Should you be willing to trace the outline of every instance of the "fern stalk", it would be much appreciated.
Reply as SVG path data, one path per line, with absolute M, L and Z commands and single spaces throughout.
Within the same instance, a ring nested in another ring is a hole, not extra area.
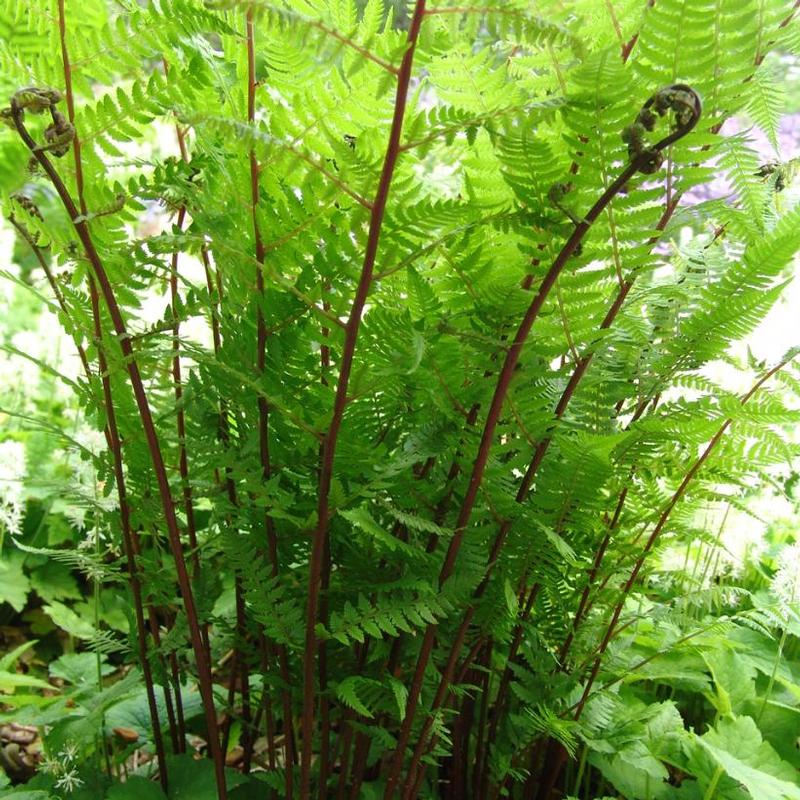
M 136 637 L 138 654 L 143 676 L 161 786 L 166 792 L 168 787 L 168 776 L 165 751 L 155 695 L 155 686 L 147 650 L 144 606 L 139 569 L 135 561 L 136 545 L 136 536 L 130 524 L 130 512 L 126 490 L 121 449 L 108 372 L 103 349 L 99 344 L 101 339 L 99 308 L 95 308 L 96 294 L 93 299 L 93 316 L 98 349 L 106 422 L 103 432 L 112 459 L 119 511 L 123 545 L 136 622 Z M 8 219 L 29 245 L 44 273 L 62 312 L 68 320 L 72 318 L 62 292 L 40 248 L 30 236 L 26 228 L 12 216 Z M 87 355 L 83 346 L 76 339 L 76 347 L 89 387 L 92 382 L 92 373 Z M 171 708 L 169 690 L 165 686 L 164 691 L 167 710 Z M 149 606 L 148 610 L 152 615 L 153 609 Z M 158 646 L 157 637 L 153 642 Z
M 672 512 L 684 495 L 689 485 L 713 452 L 734 421 L 727 417 L 697 460 L 692 465 L 662 512 L 620 593 L 620 597 L 613 610 L 604 634 L 596 651 L 596 655 L 581 697 L 574 707 L 573 719 L 579 721 L 598 675 L 603 656 L 613 636 L 617 630 L 617 624 L 628 596 L 640 573 L 646 559 L 652 550 Z M 566 750 L 559 743 L 552 741 L 550 745 L 547 771 L 541 781 L 537 800 L 545 800 L 549 797 L 559 778 L 567 757 Z M 789 363 L 794 355 L 779 363 L 761 376 L 751 388 L 739 401 L 744 406 L 766 382 Z
M 209 749 L 214 762 L 219 800 L 227 800 L 224 772 L 224 761 L 219 741 L 212 689 L 211 672 L 208 654 L 204 647 L 190 580 L 183 554 L 179 528 L 159 441 L 145 388 L 119 304 L 92 238 L 85 216 L 80 214 L 63 181 L 44 152 L 38 149 L 22 120 L 22 110 L 14 97 L 11 106 L 12 120 L 21 139 L 35 157 L 53 185 L 83 246 L 86 255 L 99 285 L 122 350 L 149 451 L 157 483 L 169 539 L 198 668 L 198 676 L 209 735 Z
M 181 372 L 179 307 L 178 282 L 178 262 L 179 254 L 176 249 L 171 258 L 169 282 L 171 303 L 173 316 L 172 339 L 173 344 L 172 371 L 176 409 L 176 423 L 179 451 L 179 474 L 181 479 L 184 510 L 194 575 L 196 579 L 200 570 L 200 564 L 191 485 L 189 479 L 188 458 L 186 448 L 186 437 L 185 414 L 183 408 L 183 390 Z M 186 209 L 183 205 L 178 212 L 176 227 L 181 231 L 186 217 Z M 207 630 L 204 637 L 208 647 Z
M 628 495 L 633 475 L 632 470 L 627 483 L 620 491 L 615 506 L 613 515 L 607 522 L 607 529 L 596 552 L 569 632 L 559 652 L 559 670 L 565 669 L 567 656 L 579 628 L 591 609 L 592 605 L 590 598 L 593 586 L 604 560 L 612 535 L 619 525 L 621 517 Z M 650 402 L 649 398 L 637 405 L 626 428 L 627 430 L 642 417 Z M 608 579 L 608 575 L 598 588 L 597 594 L 601 593 Z
M 287 653 L 284 644 L 278 644 L 275 648 L 283 686 L 281 692 L 283 711 L 284 742 L 285 784 L 286 795 L 289 800 L 293 797 L 295 753 L 292 721 L 293 715 L 288 686 L 291 685 Z M 261 169 L 255 151 L 252 147 L 249 153 L 252 226 L 255 244 L 256 272 L 256 289 L 262 302 L 265 296 L 264 269 L 266 250 L 258 220 L 258 206 L 260 197 L 259 174 Z M 255 106 L 257 83 L 255 57 L 255 39 L 254 10 L 251 4 L 246 13 L 247 82 L 247 120 L 252 125 L 255 120 Z M 264 480 L 270 480 L 272 469 L 269 442 L 269 406 L 263 394 L 259 394 L 257 402 L 259 426 L 259 456 Z M 271 515 L 265 510 L 263 516 L 263 523 L 272 578 L 279 575 L 279 561 L 277 535 Z M 260 302 L 257 307 L 257 333 L 256 368 L 259 375 L 264 375 L 266 367 L 267 330 Z M 265 643 L 269 653 L 273 648 Z
M 515 627 L 505 665 L 494 701 L 492 710 L 489 716 L 489 726 L 486 738 L 486 746 L 482 752 L 482 758 L 476 765 L 476 777 L 475 786 L 478 787 L 478 800 L 484 800 L 488 797 L 489 783 L 489 761 L 490 749 L 488 745 L 494 744 L 513 676 L 512 665 L 515 661 L 522 643 L 526 623 L 529 618 L 540 589 L 540 584 L 534 584 L 527 596 L 520 618 Z
M 375 261 L 389 192 L 398 156 L 414 53 L 425 9 L 425 0 L 416 0 L 407 38 L 407 47 L 398 72 L 393 116 L 383 166 L 374 201 L 371 205 L 369 228 L 364 259 L 356 292 L 346 326 L 344 342 L 332 416 L 323 443 L 318 493 L 317 525 L 312 538 L 306 617 L 305 646 L 303 657 L 303 685 L 302 740 L 300 790 L 302 798 L 309 795 L 311 783 L 311 765 L 315 702 L 315 663 L 318 645 L 316 630 L 323 563 L 329 535 L 328 531 L 330 494 L 337 440 L 347 402 L 347 392 L 361 319 L 372 281 Z
M 319 644 L 318 663 L 318 676 L 320 697 L 320 760 L 318 788 L 320 800 L 325 800 L 327 796 L 328 780 L 331 768 L 331 743 L 330 700 L 328 696 L 328 655 L 327 644 L 324 640 Z M 329 620 L 329 608 L 328 595 L 332 565 L 329 541 L 325 548 L 321 579 L 320 620 L 323 625 L 327 625 Z M 320 347 L 320 381 L 323 386 L 328 386 L 327 373 L 330 367 L 330 346 L 324 343 Z M 322 326 L 322 341 L 326 342 L 330 333 L 329 328 Z M 323 310 L 330 311 L 330 303 L 323 299 Z M 326 281 L 323 286 L 323 294 L 332 287 Z M 323 458 L 323 445 L 319 446 L 320 466 Z
M 186 730 L 181 693 L 181 683 L 180 670 L 176 654 L 172 651 L 166 660 L 162 654 L 160 660 L 166 675 L 168 666 L 172 682 L 172 691 L 167 683 L 162 687 L 171 743 L 174 753 L 180 753 L 185 752 L 185 746 Z M 156 651 L 160 651 L 161 639 L 158 616 L 152 604 L 148 604 L 147 608 L 149 629 Z M 135 559 L 140 553 L 138 535 L 132 542 Z
M 550 291 L 555 285 L 561 271 L 594 222 L 616 195 L 636 173 L 645 169 L 652 156 L 651 151 L 636 154 L 577 225 L 545 276 L 521 323 L 507 354 L 495 388 L 467 489 L 455 526 L 455 530 L 439 575 L 440 587 L 450 577 L 469 522 L 486 467 L 496 428 L 511 381 L 524 344 Z M 426 667 L 433 650 L 436 626 L 429 624 L 422 643 L 393 762 L 384 796 L 385 800 L 391 800 L 400 774 L 405 748 L 409 740 Z M 449 658 L 433 703 L 433 709 L 438 708 L 446 696 L 456 658 L 474 614 L 476 604 L 470 603 L 454 638 Z M 474 593 L 477 600 L 483 595 L 495 563 L 510 529 L 510 523 L 503 523 L 494 541 L 484 577 Z M 659 152 L 689 133 L 696 126 L 700 112 L 699 98 L 694 93 L 695 107 L 691 119 L 657 143 L 653 149 Z M 527 495 L 531 483 L 546 450 L 546 444 L 543 449 L 537 448 L 532 463 L 517 493 L 517 502 L 521 502 Z M 429 715 L 425 722 L 412 758 L 409 776 L 413 774 L 424 752 L 424 741 L 433 722 Z M 590 358 L 577 366 L 566 400 L 567 404 L 590 362 Z M 630 289 L 629 285 L 622 295 L 622 301 Z M 611 321 L 618 311 L 612 308 Z M 654 101 L 651 97 L 646 107 Z
M 192 491 L 189 476 L 188 459 L 186 447 L 186 431 L 181 370 L 178 280 L 178 265 L 179 253 L 176 249 L 171 256 L 169 279 L 170 295 L 173 318 L 172 337 L 172 368 L 173 386 L 176 408 L 176 430 L 178 441 L 178 455 L 179 473 L 181 480 L 184 511 L 194 577 L 195 581 L 200 573 L 200 557 L 196 529 Z M 180 673 L 176 653 L 171 653 L 170 658 L 175 696 L 175 704 L 178 714 L 178 727 L 173 734 L 174 725 L 170 724 L 170 730 L 173 736 L 179 742 L 175 752 L 183 752 L 185 748 L 185 725 L 182 706 Z M 181 154 L 185 161 L 188 156 L 184 137 L 180 129 L 176 124 L 177 137 Z M 176 227 L 181 231 L 186 217 L 186 207 L 181 205 L 176 220 Z M 208 653 L 210 649 L 207 625 L 201 625 L 201 633 L 204 647 Z M 172 719 L 171 699 L 167 699 L 168 716 Z M 158 647 L 157 621 L 153 628 L 153 634 Z M 169 67 L 164 60 L 165 73 Z
M 137 631 L 137 642 L 140 657 L 159 770 L 159 777 L 163 790 L 167 791 L 168 777 L 165 751 L 155 696 L 153 676 L 147 657 L 147 650 L 145 638 L 144 607 L 138 570 L 135 560 L 138 538 L 132 530 L 124 476 L 122 451 L 111 387 L 111 379 L 105 355 L 99 298 L 94 276 L 90 273 L 87 277 L 90 295 L 92 314 L 106 418 L 105 435 L 112 457 L 120 514 L 120 523 L 134 603 Z M 59 41 L 65 90 L 65 98 L 69 121 L 74 127 L 75 111 L 71 62 L 68 49 L 65 0 L 57 0 Z M 72 147 L 77 192 L 81 213 L 85 216 L 86 210 L 80 136 L 75 128 Z M 90 379 L 85 353 L 82 359 L 87 370 L 87 380 Z M 15 123 L 20 134 L 21 120 L 17 117 Z M 164 686 L 165 698 L 169 693 L 169 688 Z

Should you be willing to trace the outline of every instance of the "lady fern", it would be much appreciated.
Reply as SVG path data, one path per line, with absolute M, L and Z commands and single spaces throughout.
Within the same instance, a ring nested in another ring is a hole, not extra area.
M 593 769 L 615 776 L 601 729 L 627 725 L 621 675 L 633 662 L 618 644 L 653 590 L 640 584 L 665 539 L 692 539 L 695 509 L 772 463 L 782 426 L 796 419 L 792 352 L 775 367 L 758 367 L 755 388 L 741 401 L 709 380 L 705 370 L 755 327 L 780 296 L 800 240 L 797 210 L 777 201 L 746 135 L 720 136 L 723 121 L 746 110 L 773 134 L 778 103 L 767 53 L 797 47 L 791 5 L 776 1 L 545 4 L 535 15 L 528 4 L 384 6 L 381 0 L 123 3 L 48 1 L 45 9 L 10 0 L 0 10 L 0 25 L 15 33 L 0 49 L 4 111 L 0 178 L 8 220 L 35 256 L 86 371 L 74 388 L 86 416 L 104 433 L 108 448 L 96 466 L 118 493 L 119 511 L 107 518 L 122 549 L 162 787 L 169 790 L 169 751 L 187 749 L 181 684 L 197 683 L 219 798 L 234 794 L 224 755 L 238 744 L 251 791 L 289 797 L 547 797 L 563 780 L 562 765 L 582 741 Z M 631 644 L 641 668 L 683 647 L 688 622 L 671 608 L 654 621 L 674 649 Z M 732 197 L 690 205 L 686 201 L 719 170 L 731 180 Z M 656 719 L 685 731 L 668 707 L 651 707 L 640 723 Z M 703 741 L 681 765 L 701 782 Z M 159 214 L 159 230 L 143 230 L 144 209 Z M 668 797 L 659 759 L 647 767 Z M 689 225 L 696 237 L 685 245 L 676 233 Z

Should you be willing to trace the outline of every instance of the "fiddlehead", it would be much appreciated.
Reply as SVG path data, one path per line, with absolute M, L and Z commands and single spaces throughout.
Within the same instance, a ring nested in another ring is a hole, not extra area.
M 44 134 L 45 138 L 45 144 L 38 146 L 38 150 L 51 152 L 55 156 L 60 158 L 68 152 L 71 143 L 75 136 L 75 129 L 65 116 L 54 108 L 51 108 L 51 112 L 53 121 L 45 130 Z
M 75 135 L 75 128 L 64 115 L 55 107 L 64 97 L 59 90 L 49 87 L 36 87 L 30 86 L 17 90 L 13 95 L 10 106 L 0 110 L 0 120 L 7 126 L 15 130 L 15 115 L 21 122 L 25 117 L 25 113 L 39 114 L 49 110 L 53 121 L 44 131 L 45 142 L 36 146 L 35 151 L 52 153 L 55 157 L 61 157 L 67 153 Z M 33 172 L 33 162 L 29 162 L 29 170 Z
M 674 84 L 663 88 L 649 98 L 643 106 L 634 123 L 626 127 L 621 134 L 623 140 L 628 146 L 628 153 L 631 160 L 641 159 L 638 170 L 645 174 L 652 174 L 659 169 L 663 161 L 663 150 L 693 129 L 699 119 L 702 109 L 700 97 L 691 87 L 685 84 Z M 671 110 L 674 114 L 672 132 L 653 146 L 647 145 L 647 133 L 654 131 L 659 117 L 664 117 Z
M 35 114 L 41 113 L 51 108 L 60 102 L 63 98 L 62 94 L 59 90 L 49 87 L 39 87 L 29 86 L 18 90 L 14 96 L 14 101 L 19 108 Z

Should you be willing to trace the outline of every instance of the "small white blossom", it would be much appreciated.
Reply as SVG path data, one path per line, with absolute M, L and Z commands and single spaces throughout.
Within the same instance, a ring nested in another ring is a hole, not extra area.
M 68 505 L 63 510 L 64 515 L 70 523 L 72 527 L 79 531 L 83 530 L 85 525 L 86 509 L 84 506 L 72 505 Z
M 96 457 L 106 450 L 107 444 L 105 436 L 103 432 L 87 426 L 82 426 L 73 436 L 74 440 L 85 450 L 89 452 Z
M 26 475 L 25 447 L 22 443 L 11 440 L 0 442 L 0 529 L 15 536 L 21 533 L 24 504 L 24 479 Z
M 78 777 L 77 768 L 71 768 L 62 775 L 54 784 L 56 788 L 64 790 L 69 793 L 83 784 L 83 780 Z
M 778 557 L 778 569 L 772 581 L 771 589 L 781 606 L 785 617 L 789 615 L 790 607 L 800 602 L 800 543 L 796 543 L 782 549 Z
M 78 548 L 82 550 L 94 550 L 96 546 L 106 546 L 108 536 L 96 526 L 86 531 L 86 535 L 82 541 L 78 544 Z
M 23 517 L 22 510 L 20 506 L 4 504 L 0 506 L 0 529 L 9 533 L 14 536 L 21 535 Z
M 67 743 L 61 750 L 58 755 L 60 759 L 67 762 L 71 762 L 75 760 L 77 756 L 77 746 L 73 743 Z
M 57 775 L 61 772 L 62 766 L 60 762 L 54 758 L 47 756 L 41 761 L 40 770 L 48 774 Z

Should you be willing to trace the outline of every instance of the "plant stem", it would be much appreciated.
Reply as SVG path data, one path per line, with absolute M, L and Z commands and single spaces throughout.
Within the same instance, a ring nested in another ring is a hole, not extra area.
M 95 573 L 92 577 L 93 615 L 93 624 L 95 631 L 100 631 L 101 577 Z M 99 526 L 97 518 L 97 510 L 99 506 L 97 491 L 97 475 L 95 470 L 93 475 L 94 517 L 93 533 L 94 537 L 94 555 L 99 564 L 101 555 Z M 112 778 L 112 770 L 105 735 L 105 723 L 106 719 L 104 710 L 101 710 L 98 738 L 104 758 L 107 777 Z M 103 692 L 102 656 L 99 648 L 95 644 L 94 651 L 98 696 Z
M 712 778 L 703 796 L 703 800 L 713 800 L 719 781 L 724 773 L 724 767 L 718 766 L 713 774 Z
M 574 781 L 573 794 L 577 796 L 580 791 L 580 785 L 583 779 L 584 774 L 587 762 L 587 758 L 589 749 L 586 745 L 582 749 L 581 756 L 579 762 L 578 771 Z
M 258 219 L 258 206 L 260 197 L 259 176 L 260 168 L 253 148 L 249 154 L 252 222 L 257 264 L 256 275 L 256 286 L 258 294 L 257 311 L 257 371 L 260 377 L 265 373 L 267 332 L 262 306 L 265 295 L 264 266 L 266 252 Z M 288 688 L 291 684 L 287 653 L 284 645 L 279 644 L 276 649 L 282 683 L 282 697 L 285 752 L 285 789 L 287 800 L 292 800 L 294 789 L 294 771 L 295 755 L 291 700 Z M 246 39 L 248 72 L 247 97 L 247 121 L 253 126 L 255 119 L 255 103 L 257 84 L 255 57 L 255 41 L 254 8 L 250 5 L 246 15 Z M 266 399 L 261 393 L 257 399 L 259 424 L 259 450 L 263 481 L 269 480 L 272 474 L 269 440 L 269 407 Z M 273 519 L 265 509 L 263 522 L 272 579 L 278 576 L 279 570 L 279 560 L 277 538 Z
M 330 700 L 327 693 L 328 675 L 327 642 L 323 641 L 319 643 L 318 665 L 318 678 L 320 695 L 320 762 L 318 792 L 319 790 L 319 800 L 326 800 L 328 793 L 328 779 L 331 767 L 330 716 Z M 332 563 L 329 540 L 325 548 L 321 579 L 321 592 L 319 618 L 322 625 L 327 625 L 329 620 L 329 608 L 328 593 Z M 326 343 L 320 345 L 320 381 L 323 386 L 328 386 L 327 373 L 330 367 L 330 346 Z M 329 328 L 322 326 L 322 341 L 327 342 L 330 332 Z M 323 298 L 323 309 L 329 312 L 331 304 Z M 330 284 L 326 281 L 323 285 L 323 297 L 330 288 Z M 320 464 L 322 463 L 323 448 L 320 444 L 319 451 Z
M 144 606 L 138 569 L 133 556 L 135 537 L 130 524 L 130 512 L 127 499 L 115 411 L 111 399 L 110 384 L 104 358 L 103 349 L 98 347 L 107 423 L 103 430 L 108 448 L 112 455 L 116 487 L 119 506 L 123 545 L 133 600 L 136 621 L 138 653 L 143 674 L 160 778 L 163 789 L 167 790 L 167 775 L 166 760 L 154 690 L 154 683 L 147 654 L 146 631 L 144 616 Z M 75 326 L 63 294 L 41 250 L 31 239 L 27 231 L 12 215 L 9 220 L 29 245 L 44 272 L 58 304 L 67 319 Z M 88 384 L 91 385 L 93 376 L 85 350 L 76 338 L 76 347 Z M 99 326 L 99 308 L 96 314 L 93 304 L 94 325 Z
M 158 488 L 172 552 L 198 670 L 198 677 L 208 729 L 209 749 L 215 764 L 215 773 L 220 800 L 227 800 L 224 771 L 224 762 L 219 742 L 209 657 L 204 647 L 195 602 L 183 553 L 180 532 L 160 443 L 141 374 L 122 313 L 107 273 L 93 241 L 85 216 L 80 213 L 60 176 L 44 152 L 39 149 L 22 122 L 22 111 L 15 99 L 11 101 L 11 113 L 14 124 L 22 140 L 37 160 L 55 188 L 80 240 L 107 307 L 120 345 L 144 432 Z
M 135 562 L 136 536 L 132 529 L 124 475 L 121 445 L 111 387 L 111 382 L 102 341 L 102 322 L 96 285 L 91 274 L 88 279 L 96 344 L 106 417 L 105 436 L 112 459 L 119 506 L 123 545 L 134 603 L 134 610 L 137 627 L 137 642 L 152 728 L 161 785 L 166 793 L 168 786 L 168 775 L 166 757 L 155 695 L 153 676 L 147 656 L 146 632 L 139 570 Z M 58 27 L 68 118 L 73 127 L 75 118 L 72 70 L 67 42 L 65 0 L 58 0 Z M 76 128 L 72 144 L 77 190 L 81 211 L 85 216 L 86 208 L 83 192 L 83 173 L 79 135 Z M 39 249 L 34 247 L 37 258 L 42 265 L 64 313 L 68 314 L 64 298 L 49 268 L 45 268 L 45 261 Z M 79 346 L 79 354 L 88 381 L 91 385 L 91 373 L 85 351 Z M 20 132 L 21 121 L 15 115 L 15 124 Z
M 328 535 L 328 526 L 330 511 L 330 492 L 337 441 L 347 401 L 347 392 L 362 314 L 371 285 L 386 205 L 399 152 L 400 142 L 415 49 L 427 0 L 416 0 L 407 38 L 407 47 L 398 72 L 393 116 L 383 166 L 374 201 L 371 207 L 366 249 L 358 285 L 346 326 L 344 342 L 332 416 L 323 444 L 318 494 L 317 523 L 312 539 L 310 559 L 303 670 L 302 746 L 300 787 L 301 797 L 306 798 L 310 793 L 315 704 L 315 666 L 317 651 L 316 627 L 318 614 L 322 569 Z
M 788 629 L 784 627 L 779 642 L 775 660 L 768 684 L 755 719 L 756 724 L 759 725 L 774 686 L 778 670 L 781 662 L 784 649 L 788 636 Z

